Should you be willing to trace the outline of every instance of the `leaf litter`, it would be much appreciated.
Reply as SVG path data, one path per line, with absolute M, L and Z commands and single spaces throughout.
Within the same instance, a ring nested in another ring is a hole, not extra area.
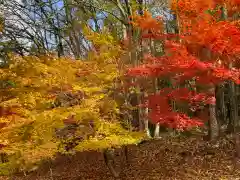
M 217 143 L 212 143 L 204 141 L 199 135 L 195 137 L 167 137 L 156 140 L 150 140 L 142 144 L 136 145 L 129 145 L 127 148 L 127 159 L 120 153 L 115 160 L 121 162 L 122 171 L 120 174 L 119 180 L 189 180 L 238 180 L 240 176 L 239 166 L 234 159 L 234 145 L 231 140 L 224 138 L 220 138 Z M 25 176 L 21 175 L 17 175 L 10 178 L 4 177 L 0 178 L 0 180 L 10 179 L 19 180 L 50 180 L 54 179 L 63 180 L 113 180 L 115 179 L 110 173 L 106 165 L 105 165 L 102 153 L 93 151 L 94 152 L 86 152 L 78 153 L 73 156 L 68 155 L 62 156 L 58 156 L 55 161 L 43 165 L 40 169 Z M 122 152 L 123 148 L 116 151 Z

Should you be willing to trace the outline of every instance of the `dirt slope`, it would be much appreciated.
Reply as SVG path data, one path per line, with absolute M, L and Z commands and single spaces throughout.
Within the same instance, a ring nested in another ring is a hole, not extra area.
M 224 179 L 229 180 L 235 180 L 240 179 L 240 172 L 237 168 L 233 160 L 234 158 L 234 146 L 229 140 L 223 139 L 219 141 L 217 145 L 214 146 L 203 141 L 199 138 L 178 138 L 170 139 L 154 140 L 138 146 L 133 145 L 128 147 L 128 163 L 123 155 L 118 156 L 117 159 L 122 162 L 122 172 L 119 180 L 175 180 L 216 180 Z M 102 153 L 94 152 L 83 152 L 71 157 L 67 156 L 58 157 L 55 161 L 50 164 L 47 164 L 36 172 L 25 176 L 20 175 L 10 178 L 14 180 L 94 180 L 114 180 L 104 162 Z M 118 150 L 120 155 L 122 150 Z M 3 179 L 9 179 L 4 176 Z M 52 170 L 52 174 L 51 172 L 49 166 Z

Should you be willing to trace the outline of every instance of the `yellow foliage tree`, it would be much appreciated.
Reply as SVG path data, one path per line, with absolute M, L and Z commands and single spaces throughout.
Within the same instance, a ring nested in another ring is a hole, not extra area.
M 10 56 L 11 61 L 8 67 L 0 69 L 0 87 L 1 91 L 0 112 L 0 153 L 7 153 L 8 161 L 0 165 L 0 174 L 6 174 L 18 170 L 22 170 L 26 171 L 36 167 L 41 160 L 52 158 L 58 153 L 66 153 L 66 145 L 73 145 L 74 141 L 78 141 L 73 150 L 77 151 L 92 150 L 97 150 L 139 142 L 143 136 L 138 133 L 129 132 L 123 129 L 117 119 L 118 107 L 114 99 L 109 97 L 109 90 L 113 85 L 114 79 L 119 76 L 118 65 L 119 57 L 123 52 L 111 36 L 106 33 L 97 34 L 86 28 L 85 31 L 89 39 L 100 47 L 98 54 L 91 53 L 88 60 L 81 61 L 72 59 L 68 57 L 58 58 L 51 54 L 40 57 L 30 56 L 23 57 L 15 55 Z

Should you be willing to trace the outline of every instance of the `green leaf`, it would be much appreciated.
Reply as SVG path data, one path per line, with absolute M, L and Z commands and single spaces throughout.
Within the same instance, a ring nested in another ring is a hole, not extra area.
M 7 83 L 9 85 L 12 87 L 16 87 L 16 83 L 14 81 L 8 80 Z

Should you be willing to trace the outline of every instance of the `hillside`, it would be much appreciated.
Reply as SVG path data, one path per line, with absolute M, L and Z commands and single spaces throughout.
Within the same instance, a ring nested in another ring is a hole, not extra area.
M 128 147 L 128 164 L 123 156 L 118 156 L 122 161 L 123 170 L 119 179 L 126 180 L 160 180 L 169 179 L 183 180 L 194 179 L 198 180 L 210 179 L 214 180 L 227 179 L 239 179 L 240 175 L 240 172 L 233 162 L 233 154 L 234 156 L 233 146 L 230 140 L 222 139 L 214 146 L 205 142 L 199 137 L 185 138 L 181 138 L 170 138 L 150 141 L 138 146 L 132 145 Z M 102 153 L 94 152 L 83 152 L 71 157 L 69 156 L 63 156 L 59 157 L 53 162 L 45 165 L 36 172 L 33 173 L 26 176 L 19 175 L 11 178 L 15 180 L 49 180 L 53 179 L 64 180 L 113 180 L 113 178 L 105 165 Z M 123 150 L 119 149 L 117 154 L 121 154 Z M 49 169 L 49 168 L 50 166 L 52 170 L 52 176 Z

